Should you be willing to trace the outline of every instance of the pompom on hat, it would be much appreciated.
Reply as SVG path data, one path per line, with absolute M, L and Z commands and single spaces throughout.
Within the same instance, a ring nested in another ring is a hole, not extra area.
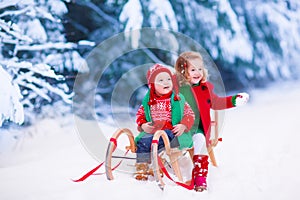
M 151 105 L 155 104 L 156 102 L 155 93 L 155 89 L 154 84 L 155 78 L 159 73 L 164 72 L 168 73 L 172 79 L 173 87 L 175 93 L 174 96 L 174 100 L 176 101 L 180 100 L 179 94 L 179 90 L 176 78 L 176 76 L 172 74 L 172 73 L 167 67 L 160 64 L 154 64 L 147 72 L 146 78 L 147 78 L 148 85 L 150 92 L 150 98 L 148 104 Z

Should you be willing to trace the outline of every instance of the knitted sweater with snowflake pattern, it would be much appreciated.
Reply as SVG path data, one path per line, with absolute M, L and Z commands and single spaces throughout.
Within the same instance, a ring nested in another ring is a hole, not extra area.
M 158 130 L 167 130 L 165 129 L 173 130 L 173 125 L 180 124 L 184 124 L 187 128 L 183 136 L 178 138 L 182 148 L 191 147 L 192 145 L 192 141 L 188 132 L 192 127 L 194 122 L 195 116 L 193 111 L 182 95 L 180 101 L 173 101 L 172 95 L 174 94 L 170 93 L 170 94 L 162 96 L 156 96 L 156 103 L 153 105 L 147 105 L 145 102 L 147 102 L 148 95 L 145 96 L 144 102 L 140 107 L 136 115 L 136 121 L 138 126 L 138 130 L 141 132 L 137 138 L 137 140 L 145 134 L 141 128 L 141 125 L 147 122 L 151 122 L 155 128 L 150 134 L 154 134 Z M 181 110 L 184 111 L 180 114 Z M 182 108 L 180 108 L 182 103 Z

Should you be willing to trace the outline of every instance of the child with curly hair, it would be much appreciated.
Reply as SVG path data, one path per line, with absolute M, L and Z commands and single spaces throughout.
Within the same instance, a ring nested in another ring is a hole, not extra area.
M 210 143 L 216 143 L 216 140 L 212 141 L 210 139 L 210 130 L 211 122 L 210 109 L 217 110 L 221 110 L 243 105 L 247 103 L 249 96 L 247 93 L 242 93 L 232 96 L 221 97 L 214 93 L 214 87 L 212 83 L 208 81 L 208 71 L 204 65 L 203 59 L 200 53 L 190 51 L 192 52 L 185 52 L 181 54 L 176 61 L 175 68 L 179 80 L 180 92 L 185 98 L 191 107 L 195 114 L 195 119 L 193 127 L 191 129 L 194 148 L 193 160 L 194 166 L 193 171 L 194 189 L 197 191 L 207 190 L 207 184 L 206 180 L 208 172 L 208 155 L 207 148 L 211 145 L 216 145 Z

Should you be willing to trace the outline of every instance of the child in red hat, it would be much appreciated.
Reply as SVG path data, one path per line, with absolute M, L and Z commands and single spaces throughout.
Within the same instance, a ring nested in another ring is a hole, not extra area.
M 207 81 L 208 77 L 208 72 L 204 65 L 202 57 L 199 52 L 185 52 L 180 55 L 176 61 L 175 68 L 180 84 L 180 91 L 195 113 L 195 120 L 191 132 L 193 135 L 194 152 L 193 159 L 194 166 L 193 173 L 193 177 L 196 191 L 202 191 L 207 189 L 206 179 L 208 172 L 208 155 L 207 148 L 211 145 L 216 145 L 217 139 L 210 141 L 210 128 L 211 124 L 210 109 L 219 110 L 230 108 L 243 105 L 247 103 L 249 96 L 247 93 L 240 93 L 234 96 L 220 97 L 213 92 L 213 84 Z
M 194 123 L 194 114 L 191 108 L 182 95 L 178 93 L 177 81 L 174 79 L 175 77 L 168 68 L 160 64 L 156 64 L 150 68 L 147 73 L 147 78 L 149 90 L 145 96 L 141 105 L 136 114 L 137 119 L 136 120 L 140 133 L 135 139 L 137 148 L 136 152 L 137 154 L 135 178 L 138 180 L 147 180 L 149 173 L 149 163 L 151 162 L 151 158 L 150 154 L 153 135 L 157 130 L 164 130 L 167 134 L 171 143 L 171 147 L 188 148 L 192 147 L 192 135 L 188 132 Z M 163 148 L 164 144 L 162 140 L 159 140 L 158 149 Z

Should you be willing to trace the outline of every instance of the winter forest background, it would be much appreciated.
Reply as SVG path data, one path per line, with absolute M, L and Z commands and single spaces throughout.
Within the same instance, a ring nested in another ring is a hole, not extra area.
M 25 199 L 94 199 L 105 194 L 111 195 L 111 199 L 132 199 L 132 193 L 150 199 L 278 199 L 297 199 L 299 180 L 299 135 L 295 134 L 299 131 L 299 73 L 300 23 L 300 1 L 294 0 L 126 0 L 0 0 L 0 178 L 0 198 L 6 200 Z M 195 194 L 171 185 L 161 194 L 154 181 L 142 183 L 134 180 L 130 174 L 116 172 L 117 181 L 109 181 L 103 176 L 93 177 L 83 184 L 70 181 L 98 164 L 103 160 L 109 137 L 120 126 L 135 129 L 134 116 L 147 87 L 145 77 L 146 71 L 151 64 L 158 62 L 173 66 L 176 58 L 182 51 L 198 51 L 203 55 L 210 74 L 210 80 L 217 86 L 215 91 L 221 95 L 244 91 L 250 93 L 250 101 L 247 106 L 225 113 L 229 116 L 224 127 L 224 139 L 220 149 L 216 147 L 216 156 L 220 166 L 211 170 L 209 174 L 209 192 L 205 194 Z
M 299 56 L 300 40 L 300 19 L 299 15 L 300 3 L 295 0 L 266 0 L 256 1 L 234 0 L 205 0 L 201 1 L 191 0 L 175 1 L 162 0 L 149 0 L 145 1 L 135 0 L 122 1 L 122 0 L 93 1 L 85 0 L 5 0 L 0 2 L 0 76 L 1 80 L 0 89 L 0 128 L 8 128 L 17 124 L 24 126 L 35 123 L 36 119 L 55 114 L 63 114 L 71 111 L 72 103 L 78 115 L 85 118 L 91 117 L 85 106 L 91 102 L 95 104 L 96 114 L 100 117 L 106 117 L 110 114 L 106 107 L 110 102 L 114 88 L 114 84 L 127 72 L 135 67 L 147 63 L 160 62 L 173 66 L 177 55 L 186 50 L 201 50 L 196 44 L 178 40 L 178 34 L 182 34 L 200 44 L 208 53 L 216 65 L 221 74 L 227 93 L 237 90 L 247 90 L 254 87 L 266 87 L 269 83 L 299 78 L 299 68 L 296 60 Z M 91 56 L 91 52 L 99 45 L 120 33 L 121 45 L 113 45 L 103 49 L 98 49 L 97 56 Z M 167 34 L 153 35 L 141 32 L 143 27 L 149 27 L 160 30 L 168 30 Z M 129 74 L 127 78 L 134 85 L 141 85 L 145 75 L 135 77 Z M 83 76 L 85 81 L 80 83 L 77 89 L 73 89 L 77 75 Z M 140 100 L 139 90 L 132 95 L 133 104 Z M 107 64 L 107 58 L 111 59 L 111 54 L 119 55 Z M 141 48 L 150 44 L 158 48 Z M 60 109 L 50 112 L 57 105 Z M 122 54 L 125 48 L 131 49 Z M 93 96 L 89 95 L 90 91 L 94 91 Z
M 300 8 L 299 2 L 295 0 L 254 1 L 234 0 L 179 1 L 155 0 L 141 1 L 137 0 L 121 1 L 110 0 L 106 1 L 16 0 L 5 0 L 0 2 L 0 31 L 1 36 L 0 45 L 0 76 L 1 80 L 0 91 L 1 98 L 0 111 L 0 128 L 6 128 L 16 124 L 23 126 L 33 124 L 36 119 L 50 115 L 51 106 L 59 105 L 61 109 L 55 111 L 56 115 L 70 112 L 73 98 L 77 114 L 86 118 L 90 118 L 84 106 L 90 102 L 91 95 L 87 95 L 87 91 L 96 90 L 94 95 L 96 114 L 103 118 L 110 114 L 104 109 L 109 102 L 116 83 L 125 72 L 135 67 L 146 63 L 161 62 L 172 66 L 178 54 L 185 50 L 200 50 L 197 46 L 177 40 L 176 34 L 181 33 L 199 43 L 209 54 L 220 71 L 227 92 L 255 87 L 263 87 L 272 82 L 284 80 L 297 79 L 299 75 L 299 69 L 296 60 L 299 56 L 300 38 L 300 18 L 297 14 Z M 112 46 L 97 54 L 97 58 L 86 59 L 95 47 L 118 33 L 126 33 L 121 35 L 122 45 Z M 169 30 L 168 34 L 160 34 L 155 40 L 151 35 L 141 34 L 143 27 L 159 28 Z M 120 50 L 129 47 L 133 49 L 116 58 L 109 64 L 105 63 L 106 58 Z M 77 92 L 73 90 L 75 79 L 78 74 L 85 76 L 85 82 L 79 88 Z M 144 77 L 132 77 L 128 77 L 132 85 L 141 84 Z M 160 48 L 140 48 L 149 43 Z M 134 102 L 138 102 L 139 96 L 137 91 L 133 96 Z M 101 73 L 101 82 L 96 78 L 95 74 Z M 108 65 L 103 72 L 101 66 Z M 169 49 L 172 53 L 162 50 Z

